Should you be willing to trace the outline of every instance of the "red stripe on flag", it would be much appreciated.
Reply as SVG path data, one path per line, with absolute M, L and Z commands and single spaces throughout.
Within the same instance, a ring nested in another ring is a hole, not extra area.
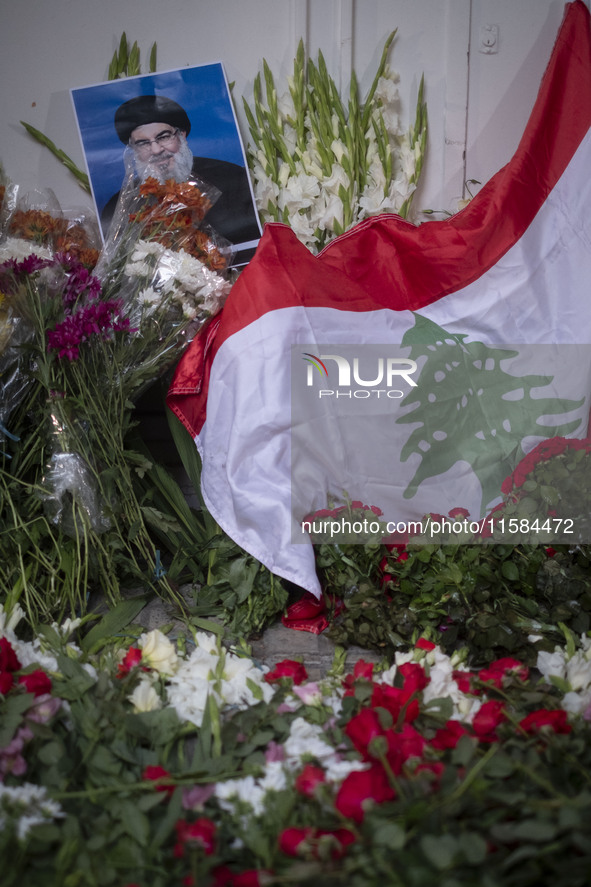
M 326 307 L 356 311 L 419 309 L 467 286 L 489 270 L 523 235 L 568 166 L 591 125 L 591 35 L 589 10 L 581 0 L 566 5 L 566 13 L 527 126 L 513 159 L 488 182 L 462 212 L 444 221 L 430 221 L 417 227 L 393 215 L 382 215 L 366 220 L 328 245 L 322 253 L 314 257 L 286 225 L 267 224 L 255 256 L 233 287 L 213 334 L 210 326 L 205 344 L 203 333 L 192 343 L 179 363 L 166 402 L 194 436 L 199 433 L 205 419 L 209 368 L 222 342 L 268 312 L 292 306 Z M 322 267 L 322 288 L 317 285 L 318 262 Z

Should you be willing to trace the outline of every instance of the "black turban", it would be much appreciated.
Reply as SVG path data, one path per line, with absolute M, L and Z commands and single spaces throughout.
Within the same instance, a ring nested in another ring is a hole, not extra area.
M 131 99 L 121 105 L 115 113 L 114 122 L 118 137 L 124 144 L 128 144 L 132 132 L 138 127 L 153 123 L 165 123 L 188 134 L 191 128 L 189 119 L 184 109 L 173 100 L 161 95 L 143 95 Z

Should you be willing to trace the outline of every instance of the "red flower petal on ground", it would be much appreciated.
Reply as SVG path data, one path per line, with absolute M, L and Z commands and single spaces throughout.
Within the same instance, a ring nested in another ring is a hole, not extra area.
M 292 680 L 294 684 L 298 685 L 308 680 L 308 675 L 306 670 L 302 663 L 292 660 L 286 659 L 276 664 L 274 669 L 265 674 L 265 680 L 270 683 L 277 682 L 283 679 L 288 679 Z
M 546 727 L 552 728 L 553 732 L 567 734 L 571 732 L 572 728 L 567 719 L 567 712 L 564 710 L 550 710 L 542 709 L 531 713 L 525 717 L 520 722 L 520 727 L 528 733 L 535 733 Z
M 362 822 L 368 807 L 391 800 L 395 797 L 395 793 L 389 784 L 385 773 L 382 767 L 376 764 L 366 770 L 360 771 L 354 771 L 348 774 L 340 787 L 335 800 L 335 807 L 342 815 L 358 823 Z
M 0 637 L 0 672 L 12 672 L 20 670 L 21 664 L 10 642 L 4 637 Z
M 19 684 L 23 684 L 28 693 L 33 693 L 36 697 L 42 695 L 51 693 L 52 687 L 52 682 L 48 675 L 40 668 L 27 674 L 20 675 L 18 679 Z
M 295 780 L 295 787 L 297 791 L 306 796 L 310 797 L 314 797 L 316 787 L 326 781 L 325 773 L 323 769 L 314 765 L 308 763 L 304 767 Z

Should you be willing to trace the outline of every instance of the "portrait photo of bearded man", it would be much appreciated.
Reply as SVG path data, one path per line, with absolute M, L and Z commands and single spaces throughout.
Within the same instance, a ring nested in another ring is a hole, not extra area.
M 249 183 L 246 168 L 226 160 L 198 156 L 194 156 L 187 139 L 192 127 L 188 114 L 180 104 L 165 95 L 141 95 L 130 99 L 119 106 L 114 114 L 114 126 L 119 139 L 125 147 L 124 156 L 126 176 L 121 190 L 112 195 L 101 211 L 100 218 L 103 235 L 106 237 L 121 197 L 151 176 L 163 184 L 166 180 L 173 179 L 178 182 L 195 180 L 206 192 L 209 187 L 215 196 L 214 202 L 205 219 L 206 224 L 233 245 L 236 251 L 235 264 L 241 264 L 251 258 L 261 233 Z

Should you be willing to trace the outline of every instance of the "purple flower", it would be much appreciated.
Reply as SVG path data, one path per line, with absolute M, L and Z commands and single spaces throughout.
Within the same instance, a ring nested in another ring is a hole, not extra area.
M 272 739 L 267 746 L 265 753 L 265 759 L 266 763 L 285 761 L 285 751 L 283 745 L 277 743 Z
M 35 723 L 43 724 L 49 721 L 57 712 L 61 707 L 62 703 L 61 699 L 55 697 L 50 694 L 44 694 L 37 697 L 34 704 L 26 711 L 26 718 Z
M 214 794 L 215 790 L 215 784 L 210 784 L 201 786 L 197 785 L 189 789 L 184 789 L 182 797 L 182 807 L 186 810 L 201 811 L 206 803 Z
M 86 267 L 80 263 L 73 263 L 69 271 L 67 281 L 62 294 L 62 301 L 64 308 L 67 312 L 73 307 L 83 294 L 90 301 L 94 301 L 98 299 L 101 293 L 101 284 L 98 278 L 92 275 Z
M 97 300 L 85 306 L 81 307 L 68 316 L 52 330 L 47 332 L 48 351 L 58 351 L 58 358 L 66 357 L 71 361 L 79 358 L 79 346 L 94 336 L 107 340 L 111 333 L 118 331 L 131 331 L 129 319 L 121 316 L 122 300 L 101 301 Z

